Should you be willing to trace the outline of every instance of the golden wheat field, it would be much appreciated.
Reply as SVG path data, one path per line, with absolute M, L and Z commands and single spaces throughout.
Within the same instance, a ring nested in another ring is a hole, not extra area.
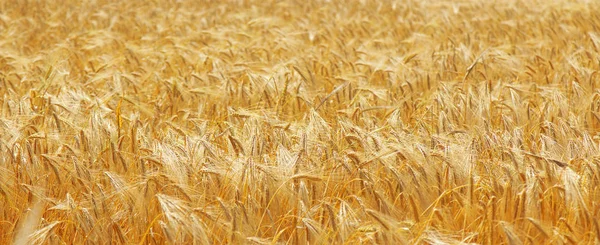
M 544 1 L 330 0 L 145 1 L 9 0 L 0 3 L 0 244 L 494 244 L 600 244 L 600 1 Z

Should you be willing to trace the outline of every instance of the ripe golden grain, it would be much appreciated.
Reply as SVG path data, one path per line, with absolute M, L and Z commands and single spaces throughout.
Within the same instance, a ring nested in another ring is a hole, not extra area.
M 0 199 L 0 244 L 117 243 L 138 244 L 307 243 L 331 244 L 382 243 L 400 244 L 431 243 L 551 244 L 556 242 L 590 244 L 600 242 L 600 163 L 600 75 L 600 1 L 466 1 L 394 0 L 382 1 L 342 0 L 274 1 L 107 1 L 7 1 L 0 4 Z

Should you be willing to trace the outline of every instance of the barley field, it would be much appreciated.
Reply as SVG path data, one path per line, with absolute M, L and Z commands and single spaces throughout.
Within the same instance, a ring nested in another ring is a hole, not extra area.
M 600 1 L 486 0 L 377 0 L 266 0 L 208 1 L 9 0 L 0 2 L 0 244 L 600 244 Z

